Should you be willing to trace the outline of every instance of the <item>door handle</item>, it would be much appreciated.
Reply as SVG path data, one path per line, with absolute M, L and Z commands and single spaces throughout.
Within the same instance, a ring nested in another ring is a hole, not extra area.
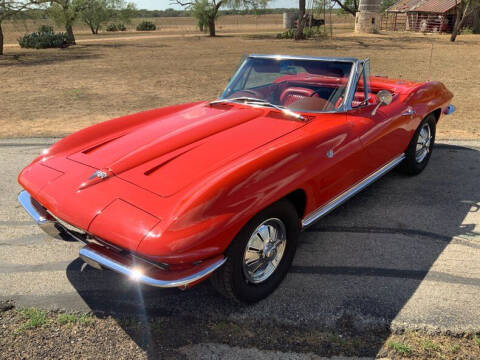
M 405 116 L 412 116 L 416 114 L 415 110 L 411 107 L 410 107 L 400 115 Z

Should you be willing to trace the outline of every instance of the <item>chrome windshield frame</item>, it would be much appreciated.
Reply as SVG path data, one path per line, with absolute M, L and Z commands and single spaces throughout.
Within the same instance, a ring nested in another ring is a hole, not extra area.
M 282 60 L 312 60 L 321 61 L 344 62 L 352 63 L 352 67 L 349 75 L 343 102 L 338 109 L 326 111 L 299 111 L 303 113 L 313 113 L 317 114 L 326 113 L 341 113 L 352 109 L 351 105 L 354 97 L 355 89 L 356 84 L 360 75 L 359 70 L 360 64 L 364 62 L 356 58 L 342 57 L 321 57 L 299 56 L 264 54 L 250 54 L 244 58 L 243 63 L 238 68 L 234 75 L 230 80 L 219 98 L 220 99 L 224 99 L 227 91 L 230 87 L 230 85 L 236 82 L 238 77 L 242 72 L 247 63 L 247 60 L 252 58 Z

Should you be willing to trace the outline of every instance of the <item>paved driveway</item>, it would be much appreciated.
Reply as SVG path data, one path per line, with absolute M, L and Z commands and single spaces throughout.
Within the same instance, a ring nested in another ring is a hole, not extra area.
M 16 183 L 16 175 L 30 160 L 53 140 L 49 139 L 0 140 L 0 185 L 0 292 L 0 299 L 14 299 L 18 306 L 31 306 L 111 313 L 115 316 L 134 312 L 149 314 L 187 315 L 241 321 L 265 321 L 298 326 L 335 326 L 339 320 L 347 318 L 360 328 L 386 325 L 396 328 L 430 328 L 460 332 L 480 328 L 480 189 L 480 142 L 447 143 L 437 144 L 427 170 L 419 176 L 411 178 L 392 172 L 325 218 L 301 235 L 299 248 L 291 271 L 278 290 L 265 301 L 250 307 L 236 307 L 218 297 L 207 281 L 188 291 L 140 288 L 112 272 L 100 271 L 87 267 L 82 271 L 82 262 L 76 257 L 81 244 L 61 242 L 47 238 L 33 223 L 15 199 L 20 188 Z

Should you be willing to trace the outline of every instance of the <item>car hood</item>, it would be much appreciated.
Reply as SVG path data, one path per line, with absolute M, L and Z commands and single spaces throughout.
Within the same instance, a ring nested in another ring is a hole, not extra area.
M 230 104 L 219 104 L 213 106 L 204 103 L 162 117 L 157 121 L 153 121 L 120 134 L 104 138 L 68 156 L 69 159 L 109 173 L 164 197 L 171 196 L 192 182 L 219 167 L 302 126 L 304 123 L 286 117 L 277 111 L 264 108 L 255 108 L 244 105 Z

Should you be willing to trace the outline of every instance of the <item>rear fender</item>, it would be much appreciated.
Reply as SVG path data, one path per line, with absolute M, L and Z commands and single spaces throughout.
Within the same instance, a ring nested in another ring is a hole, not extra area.
M 443 83 L 434 81 L 432 82 L 427 82 L 413 88 L 406 96 L 404 103 L 412 107 L 417 115 L 418 124 L 429 114 L 435 112 L 441 113 L 450 103 L 451 99 L 453 98 L 453 94 L 447 89 Z M 438 120 L 440 116 L 436 119 Z

